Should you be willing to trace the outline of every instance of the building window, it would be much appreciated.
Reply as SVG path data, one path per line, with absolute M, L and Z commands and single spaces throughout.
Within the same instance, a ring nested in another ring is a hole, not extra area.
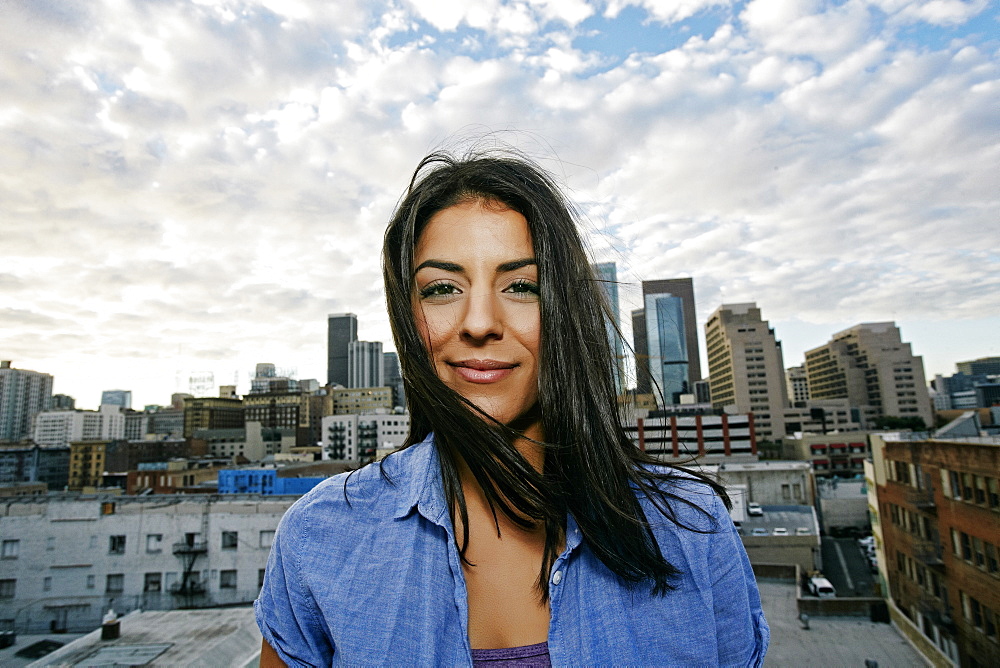
M 144 586 L 143 591 L 148 593 L 155 592 L 160 592 L 162 589 L 162 574 L 158 572 L 146 573 L 144 577 Z
M 43 591 L 51 591 L 52 585 L 52 576 L 47 576 L 43 578 Z
M 272 530 L 262 530 L 259 534 L 259 546 L 262 548 L 270 548 L 273 541 L 274 531 Z
M 260 590 L 263 586 L 266 570 L 267 569 L 258 569 L 258 584 L 257 586 Z
M 16 593 L 16 579 L 0 579 L 0 599 L 11 599 L 15 597 Z
M 161 543 L 162 545 L 162 534 L 147 534 L 146 539 L 146 553 L 160 553 L 162 550 Z
M 55 538 L 50 536 L 46 540 L 46 551 L 53 551 L 55 548 Z
M 220 570 L 220 589 L 236 589 L 237 585 L 237 570 Z
M 972 561 L 972 554 L 971 543 L 969 535 L 963 532 L 960 532 L 961 550 L 961 555 L 964 560 L 968 561 Z
M 86 589 L 95 589 L 95 575 L 86 575 Z
M 791 488 L 789 484 L 781 484 L 781 490 L 782 498 L 787 500 L 791 498 Z
M 0 544 L 0 558 L 5 559 L 16 559 L 19 554 L 19 539 L 11 539 L 7 540 L 3 540 Z
M 221 545 L 222 549 L 230 549 L 234 550 L 237 549 L 238 541 L 238 532 L 234 531 L 222 531 L 222 543 Z
M 108 574 L 106 577 L 106 593 L 122 593 L 124 588 L 124 574 Z
M 113 535 L 109 537 L 109 554 L 124 554 L 125 552 L 126 536 L 122 535 Z

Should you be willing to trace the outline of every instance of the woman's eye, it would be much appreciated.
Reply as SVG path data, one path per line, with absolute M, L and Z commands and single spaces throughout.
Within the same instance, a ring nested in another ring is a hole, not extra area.
M 448 283 L 433 283 L 426 286 L 420 290 L 421 297 L 424 298 L 439 296 L 446 296 L 454 294 L 458 291 L 455 285 Z
M 539 287 L 536 283 L 525 280 L 518 280 L 509 286 L 505 291 L 522 296 L 526 298 L 535 297 L 539 296 L 540 292 Z

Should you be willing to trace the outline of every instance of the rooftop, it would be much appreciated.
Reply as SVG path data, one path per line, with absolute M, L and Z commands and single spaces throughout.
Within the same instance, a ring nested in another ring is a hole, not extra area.
M 810 617 L 808 630 L 803 629 L 798 617 L 796 602 L 796 586 L 792 583 L 762 580 L 758 583 L 765 615 L 771 630 L 771 643 L 765 662 L 765 666 L 865 666 L 865 659 L 874 659 L 880 668 L 923 666 L 930 665 L 890 624 L 873 622 L 860 617 Z
M 64 666 L 107 666 L 114 665 L 201 666 L 242 668 L 255 663 L 259 653 L 262 638 L 256 626 L 252 607 L 136 612 L 120 618 L 121 636 L 114 640 L 101 640 L 101 628 L 83 636 L 29 665 L 33 668 Z

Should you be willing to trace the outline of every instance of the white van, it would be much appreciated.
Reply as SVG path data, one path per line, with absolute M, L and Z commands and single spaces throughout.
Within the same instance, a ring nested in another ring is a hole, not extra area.
M 832 584 L 825 577 L 811 577 L 808 585 L 810 593 L 821 598 L 832 598 L 836 596 L 835 590 Z

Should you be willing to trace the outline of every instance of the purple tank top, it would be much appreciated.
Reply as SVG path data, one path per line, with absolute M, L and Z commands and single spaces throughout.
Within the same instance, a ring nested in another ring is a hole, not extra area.
M 497 668 L 549 668 L 551 664 L 546 641 L 538 644 L 516 647 L 492 649 L 472 649 L 472 656 L 474 667 Z

